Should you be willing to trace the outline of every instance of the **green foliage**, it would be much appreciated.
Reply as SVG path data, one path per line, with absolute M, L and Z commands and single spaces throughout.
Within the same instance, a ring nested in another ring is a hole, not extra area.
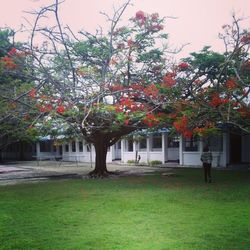
M 105 61 L 109 58 L 110 54 L 109 49 L 109 42 L 107 38 L 105 37 L 100 38 L 94 37 L 96 38 L 91 38 L 85 41 L 77 42 L 73 45 L 74 50 L 73 52 L 76 56 L 80 57 L 83 62 L 90 66 L 96 65 L 94 66 L 102 66 Z
M 127 163 L 133 165 L 136 163 L 135 160 L 128 160 Z
M 14 32 L 7 29 L 0 29 L 0 148 L 1 148 L 13 142 L 21 140 L 24 141 L 30 141 L 35 139 L 34 133 L 30 133 L 27 129 L 31 123 L 30 119 L 31 115 L 27 113 L 30 112 L 30 102 L 26 100 L 26 94 L 34 84 L 30 78 L 28 81 L 26 63 L 26 55 L 20 50 L 19 52 L 16 48 L 22 49 L 22 44 L 13 42 L 13 38 Z
M 150 167 L 151 166 L 155 166 L 163 164 L 162 163 L 162 161 L 158 160 L 153 160 L 149 162 Z
M 0 28 L 0 58 L 6 55 L 7 53 L 12 47 L 13 46 L 10 40 L 11 36 L 12 38 L 14 34 L 12 30 L 8 29 L 4 29 Z
M 196 69 L 202 73 L 200 74 L 207 73 L 208 79 L 217 79 L 221 70 L 221 68 L 225 62 L 225 58 L 226 59 L 224 55 L 216 52 L 211 51 L 209 46 L 207 46 L 202 49 L 199 53 L 195 52 L 191 53 L 191 57 L 184 60 L 185 61 L 186 61 Z
M 138 55 L 138 62 L 152 63 L 159 62 L 163 60 L 162 58 L 163 56 L 163 52 L 158 49 L 153 49 L 147 52 L 142 53 Z

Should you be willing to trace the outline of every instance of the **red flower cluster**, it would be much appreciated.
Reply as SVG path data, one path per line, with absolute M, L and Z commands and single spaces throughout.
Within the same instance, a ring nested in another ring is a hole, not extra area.
M 9 57 L 23 57 L 31 54 L 29 53 L 31 52 L 23 51 L 17 51 L 17 49 L 13 47 L 14 48 L 10 48 L 12 49 L 7 53 Z
M 129 119 L 125 119 L 124 121 L 124 125 L 129 125 Z
M 128 39 L 127 42 L 128 47 L 130 47 L 134 46 L 135 42 L 131 39 Z
M 232 79 L 228 79 L 225 84 L 227 88 L 231 90 L 236 88 L 238 86 L 236 82 Z
M 242 68 L 245 69 L 249 69 L 250 67 L 250 60 L 248 60 L 243 64 Z
M 142 110 L 146 107 L 142 104 L 140 104 L 135 102 L 128 97 L 124 97 L 120 99 L 120 103 L 116 104 L 115 109 L 115 110 L 117 113 L 126 112 L 134 112 L 140 110 Z
M 150 25 L 148 28 L 149 31 L 156 31 L 154 32 L 161 30 L 163 30 L 164 26 L 159 24 L 153 24 L 155 25 Z
M 201 128 L 197 127 L 193 129 L 193 133 L 196 134 L 200 135 L 201 136 L 205 133 L 206 129 L 205 128 Z
M 176 80 L 174 78 L 175 74 L 171 73 L 167 73 L 163 78 L 163 82 L 162 87 L 171 87 L 175 85 L 176 84 Z
M 202 82 L 200 79 L 196 79 L 194 82 L 196 85 L 200 85 Z
M 250 118 L 250 110 L 246 107 L 242 107 L 238 109 L 239 112 L 242 116 Z
M 32 88 L 34 89 L 31 89 L 31 90 L 28 95 L 30 96 L 28 97 L 35 98 L 36 96 L 36 89 Z
M 130 106 L 134 105 L 134 101 L 129 98 L 123 97 L 125 98 L 121 98 L 120 102 L 120 106 L 121 105 L 128 107 L 132 107 Z
M 157 117 L 153 114 L 152 113 L 148 113 L 147 115 L 146 113 L 146 117 L 145 120 L 144 118 L 142 122 L 149 127 L 153 127 L 158 125 L 160 121 L 159 121 L 158 117 Z
M 188 117 L 186 116 L 182 116 L 182 118 L 177 121 L 174 122 L 173 125 L 178 132 L 182 132 L 182 131 L 186 130 L 188 123 Z
M 58 113 L 63 114 L 65 111 L 65 107 L 63 105 L 59 105 L 56 110 Z
M 158 96 L 159 92 L 158 88 L 153 84 L 150 85 L 144 89 L 144 91 L 145 95 L 150 97 L 152 98 L 156 98 Z
M 115 112 L 120 113 L 126 113 L 130 112 L 141 111 L 145 110 L 145 105 L 142 105 L 144 104 L 134 102 L 134 101 L 127 97 L 125 98 L 121 98 L 120 103 L 116 104 L 115 107 Z
M 191 130 L 188 129 L 188 117 L 184 115 L 185 116 L 182 116 L 179 120 L 174 122 L 173 125 L 175 127 L 176 131 L 180 133 L 186 138 L 191 138 L 193 134 Z
M 141 19 L 145 19 L 145 13 L 142 11 L 137 11 L 136 14 L 136 19 L 141 20 Z
M 130 87 L 132 90 L 139 91 L 143 91 L 144 89 L 144 87 L 142 85 L 135 83 L 130 86 Z
M 248 35 L 244 35 L 241 39 L 240 41 L 244 44 L 250 44 L 250 34 L 246 34 Z
M 218 93 L 214 93 L 212 96 L 211 100 L 209 104 L 213 107 L 217 107 L 221 105 L 222 104 L 227 104 L 229 101 L 229 99 L 223 98 L 220 97 Z
M 151 20 L 153 21 L 157 21 L 159 17 L 159 14 L 158 13 L 155 13 L 151 14 Z
M 189 68 L 190 67 L 188 63 L 184 62 L 180 63 L 178 66 L 179 70 L 185 70 Z
M 141 26 L 145 25 L 147 18 L 147 14 L 145 12 L 141 11 L 137 11 L 134 19 L 137 23 Z
M 9 56 L 14 56 L 18 53 L 17 52 L 16 48 L 12 48 L 8 53 Z
M 36 107 L 38 107 L 40 112 L 44 113 L 52 111 L 53 107 L 51 104 L 46 104 L 42 106 L 37 105 L 39 106 Z
M 18 66 L 13 60 L 13 59 L 7 56 L 4 57 L 3 56 L 0 60 L 7 69 L 14 70 L 18 68 Z
M 191 138 L 193 136 L 193 132 L 189 130 L 185 130 L 187 131 L 183 131 L 182 135 L 186 138 Z
M 113 92 L 120 91 L 124 90 L 124 86 L 120 85 L 121 84 L 118 84 L 110 86 L 110 90 Z

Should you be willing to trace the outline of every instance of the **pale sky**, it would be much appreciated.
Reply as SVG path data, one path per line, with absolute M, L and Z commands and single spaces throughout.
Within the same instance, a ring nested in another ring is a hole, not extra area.
M 166 19 L 165 31 L 169 34 L 170 39 L 169 43 L 175 47 L 181 46 L 183 44 L 190 43 L 190 45 L 186 46 L 181 53 L 181 56 L 186 56 L 193 51 L 199 51 L 204 45 L 211 45 L 214 50 L 222 51 L 223 46 L 222 42 L 218 38 L 218 34 L 221 30 L 222 25 L 231 23 L 232 12 L 235 12 L 238 17 L 244 17 L 249 18 L 243 22 L 242 26 L 250 29 L 250 5 L 249 0 L 132 0 L 133 6 L 128 7 L 122 19 L 125 21 L 134 15 L 139 9 L 150 14 L 157 12 L 161 17 L 166 16 L 177 17 L 177 19 Z M 62 20 L 76 31 L 82 28 L 89 31 L 94 30 L 98 25 L 105 26 L 105 20 L 104 16 L 100 15 L 100 11 L 108 13 L 112 13 L 113 6 L 119 7 L 125 0 L 66 0 L 60 7 Z M 31 20 L 30 15 L 23 12 L 34 10 L 49 3 L 53 3 L 53 0 L 0 0 L 0 27 L 9 26 L 16 29 L 25 21 L 24 17 Z

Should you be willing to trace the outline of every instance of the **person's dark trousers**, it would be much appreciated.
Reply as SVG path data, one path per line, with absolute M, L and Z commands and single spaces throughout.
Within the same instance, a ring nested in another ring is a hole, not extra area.
M 211 180 L 211 164 L 207 163 L 203 163 L 204 172 L 205 182 L 209 182 L 210 184 Z

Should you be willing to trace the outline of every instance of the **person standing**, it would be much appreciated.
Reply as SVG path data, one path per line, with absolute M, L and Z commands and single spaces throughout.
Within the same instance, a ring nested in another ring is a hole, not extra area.
M 208 146 L 205 146 L 201 155 L 201 160 L 203 164 L 204 174 L 206 184 L 207 182 L 210 183 L 212 182 L 211 175 L 212 156 L 212 154 L 209 150 Z

